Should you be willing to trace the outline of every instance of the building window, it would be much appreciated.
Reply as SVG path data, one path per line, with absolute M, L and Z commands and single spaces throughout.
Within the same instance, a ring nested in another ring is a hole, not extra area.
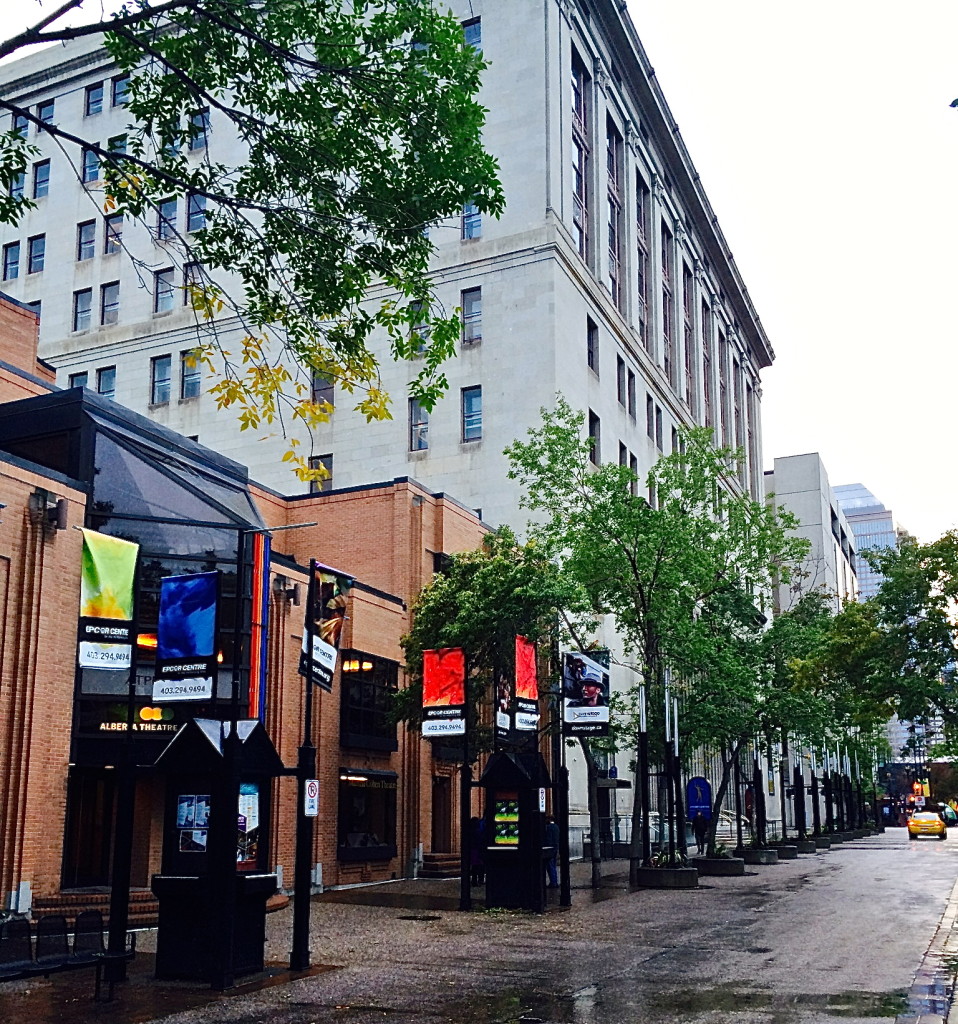
M 651 352 L 652 338 L 649 328 L 649 238 L 650 210 L 650 193 L 641 178 L 637 174 L 636 191 L 636 232 L 637 240 L 636 263 L 637 291 L 636 323 L 640 337 L 647 350 Z
M 685 403 L 694 416 L 696 411 L 696 369 L 694 335 L 694 277 L 688 266 L 683 263 L 683 327 L 684 349 L 685 383 Z
M 623 295 L 621 271 L 622 197 L 621 193 L 622 137 L 610 119 L 607 123 L 607 219 L 608 241 L 608 282 L 610 295 L 617 308 L 621 308 Z
M 73 300 L 73 313 L 72 328 L 74 332 L 86 331 L 90 330 L 92 315 L 92 289 L 84 289 L 74 293 Z
M 589 205 L 588 178 L 589 151 L 587 106 L 589 79 L 584 66 L 577 53 L 573 50 L 571 72 L 572 104 L 572 163 L 572 210 L 573 236 L 579 254 L 586 259 L 588 250 L 588 209 Z
M 343 747 L 361 748 L 385 751 L 393 751 L 398 749 L 395 719 L 391 712 L 393 697 L 398 688 L 398 663 L 356 651 L 346 650 L 341 653 L 341 719 L 340 742 Z
M 634 496 L 638 494 L 638 458 L 630 453 L 629 466 L 632 473 L 631 492 Z
M 648 439 L 654 440 L 655 434 L 655 418 L 654 414 L 655 410 L 654 402 L 651 395 L 647 394 L 646 408 L 647 432 Z
M 49 100 L 38 105 L 37 110 L 37 118 L 42 122 L 49 124 L 53 122 L 55 105 L 54 100 Z
M 177 201 L 174 197 L 161 201 L 157 209 L 156 238 L 160 240 L 167 240 L 173 238 L 176 232 Z
M 627 392 L 628 414 L 634 422 L 637 416 L 636 401 L 636 378 L 634 372 L 629 370 L 627 376 Z
M 107 366 L 109 367 L 100 368 L 96 371 L 97 383 L 97 392 L 103 396 L 111 399 L 115 397 L 116 375 L 116 366 Z
M 655 410 L 655 442 L 659 451 L 663 451 L 663 416 L 662 409 L 656 405 Z
M 191 120 L 191 132 L 189 146 L 189 150 L 194 151 L 207 147 L 210 124 L 210 116 L 208 108 L 203 108 L 192 115 Z
M 49 194 L 50 178 L 50 160 L 44 160 L 33 164 L 33 198 L 40 198 L 45 197 Z
M 188 202 L 187 221 L 187 230 L 190 232 L 195 232 L 203 229 L 206 225 L 206 197 L 194 194 L 189 196 Z
M 37 235 L 28 239 L 28 274 L 38 273 L 44 271 L 45 255 L 45 235 Z
M 473 343 L 482 340 L 482 305 L 481 288 L 465 289 L 461 294 L 461 301 L 463 328 L 462 339 L 464 343 Z
M 616 367 L 617 399 L 620 405 L 625 406 L 627 398 L 626 373 L 626 365 L 621 356 L 616 355 Z
M 99 159 L 95 151 L 85 147 L 82 154 L 81 178 L 84 183 L 92 182 L 99 179 L 100 169 Z
M 326 404 L 332 408 L 335 404 L 335 391 L 334 382 L 327 377 L 313 370 L 311 381 L 311 402 L 318 404 Z
M 96 221 L 87 221 L 77 225 L 76 261 L 83 261 L 93 258 L 95 254 L 95 241 Z
M 72 388 L 80 387 L 85 388 L 88 386 L 88 373 L 85 371 L 74 373 L 69 375 L 69 387 Z
M 112 254 L 120 251 L 122 244 L 123 226 L 124 218 L 122 214 L 116 214 L 105 217 L 104 222 L 105 229 L 104 254 Z
M 25 172 L 21 172 L 11 177 L 8 190 L 11 198 L 18 199 L 22 199 L 24 195 L 26 177 Z
M 474 202 L 469 202 L 464 205 L 461 222 L 461 235 L 462 239 L 473 239 L 481 237 L 481 214 L 478 208 Z
M 337 860 L 347 862 L 387 861 L 396 856 L 397 778 L 394 773 L 372 772 L 367 770 L 343 769 L 339 776 Z
M 101 324 L 106 325 L 118 323 L 119 313 L 120 291 L 119 282 L 111 282 L 101 286 Z
M 601 454 L 601 427 L 599 417 L 591 410 L 589 410 L 588 417 L 588 433 L 591 444 L 590 445 L 589 457 L 591 462 L 596 465 L 600 464 Z
M 429 416 L 428 411 L 415 399 L 409 398 L 409 450 L 414 451 L 428 450 L 428 438 Z
M 589 318 L 587 318 L 587 364 L 598 376 L 599 368 L 599 347 L 598 326 Z
M 194 298 L 200 299 L 204 288 L 203 275 L 201 265 L 195 262 L 189 262 L 184 265 L 183 272 L 183 305 L 194 305 Z
M 628 451 L 625 445 L 621 442 L 619 442 L 619 465 L 622 467 L 628 467 Z
M 467 442 L 480 440 L 482 436 L 482 390 L 480 385 L 462 389 L 461 395 L 462 441 Z
M 712 404 L 712 337 L 711 312 L 707 303 L 703 302 L 701 307 L 702 327 L 703 392 L 704 420 L 705 427 L 712 427 L 713 423 Z
M 14 280 L 19 277 L 20 259 L 20 242 L 16 241 L 6 244 L 3 248 L 3 280 Z
M 171 393 L 171 357 L 169 353 L 151 358 L 151 405 L 169 404 Z
M 103 82 L 86 86 L 85 95 L 85 116 L 91 116 L 101 113 L 103 109 L 104 95 L 104 91 Z
M 481 28 L 481 22 L 479 18 L 475 18 L 463 23 L 463 31 L 466 45 L 470 47 L 478 53 L 482 53 Z
M 674 388 L 676 368 L 674 356 L 672 276 L 672 265 L 674 257 L 674 241 L 671 233 L 663 222 L 661 227 L 662 285 L 662 321 L 663 343 L 663 367 L 670 383 Z
M 107 147 L 108 151 L 113 154 L 124 155 L 127 150 L 128 139 L 126 134 L 122 134 L 113 137 L 108 140 Z
M 333 487 L 333 470 L 334 458 L 332 452 L 322 455 L 310 457 L 308 464 L 310 469 L 315 470 L 321 469 L 325 471 L 324 476 L 319 479 L 314 479 L 309 482 L 309 493 L 321 493 L 331 491 Z
M 197 398 L 201 392 L 201 366 L 196 349 L 181 351 L 180 358 L 180 375 L 181 379 L 180 396 L 182 400 Z
M 408 305 L 411 316 L 410 338 L 413 349 L 416 353 L 424 353 L 428 346 L 431 331 L 427 307 L 422 301 L 415 300 Z
M 174 308 L 174 271 L 172 267 L 154 273 L 154 313 L 168 313 Z
M 29 123 L 26 115 L 14 113 L 12 117 L 11 129 L 13 133 L 23 138 L 27 137 Z
M 129 85 L 129 75 L 124 74 L 113 78 L 111 84 L 112 106 L 124 105 L 127 101 Z

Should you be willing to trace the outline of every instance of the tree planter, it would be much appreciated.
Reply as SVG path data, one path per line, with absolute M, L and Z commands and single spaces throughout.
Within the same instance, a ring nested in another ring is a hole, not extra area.
M 778 844 L 775 848 L 774 852 L 776 852 L 779 860 L 784 860 L 797 859 L 799 851 L 798 846 L 794 844 Z
M 829 850 L 831 846 L 831 838 L 826 836 L 816 836 L 813 840 L 816 850 Z
M 715 857 L 711 858 L 702 856 L 693 858 L 693 864 L 701 876 L 740 876 L 745 874 L 745 862 L 743 858 L 737 857 Z
M 637 874 L 637 883 L 638 887 L 668 889 L 684 889 L 697 887 L 698 873 L 696 867 L 639 867 Z
M 832 846 L 843 843 L 845 840 L 844 834 L 840 833 L 833 833 L 828 836 L 829 841 Z
M 816 839 L 812 838 L 813 839 L 796 840 L 795 845 L 799 854 L 815 854 L 819 847 Z
M 776 850 L 766 849 L 750 849 L 746 848 L 743 852 L 744 863 L 750 865 L 773 865 L 779 862 L 778 854 Z

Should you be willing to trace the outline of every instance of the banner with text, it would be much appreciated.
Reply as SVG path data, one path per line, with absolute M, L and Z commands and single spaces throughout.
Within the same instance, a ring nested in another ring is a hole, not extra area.
M 606 736 L 609 732 L 609 672 L 604 666 L 581 652 L 567 652 L 563 659 L 563 734 L 567 736 Z
M 219 592 L 219 571 L 166 577 L 160 579 L 160 591 L 156 662 L 153 689 L 153 701 L 208 700 L 214 696 L 214 678 L 217 672 L 217 615 Z
M 134 628 L 133 624 L 134 588 L 139 544 L 83 528 L 80 592 L 78 662 L 81 668 L 117 670 L 130 668 Z
M 422 732 L 423 736 L 465 735 L 466 680 L 464 651 L 460 648 L 423 651 L 423 717 Z
M 515 637 L 515 697 L 516 701 L 515 726 L 518 731 L 534 731 L 538 729 L 539 721 L 539 710 L 535 644 L 520 635 Z
M 328 692 L 331 690 L 343 628 L 345 623 L 348 594 L 355 581 L 351 576 L 312 560 L 299 674 L 308 678 Z

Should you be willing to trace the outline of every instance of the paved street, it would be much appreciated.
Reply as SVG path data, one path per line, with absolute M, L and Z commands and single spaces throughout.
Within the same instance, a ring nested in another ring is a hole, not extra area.
M 392 1022 L 486 1024 L 520 1021 L 556 1024 L 645 1024 L 680 1021 L 697 1024 L 814 1024 L 831 1020 L 860 1024 L 899 1019 L 931 1023 L 939 1016 L 906 1016 L 907 994 L 938 929 L 958 877 L 958 835 L 947 842 L 909 842 L 903 829 L 897 829 L 814 856 L 753 870 L 743 879 L 704 879 L 698 891 L 627 891 L 621 862 L 609 863 L 610 881 L 596 900 L 588 889 L 576 889 L 572 911 L 552 910 L 543 916 L 498 912 L 459 913 L 455 909 L 455 882 L 405 882 L 332 894 L 314 902 L 314 961 L 335 967 L 310 977 L 211 1000 L 208 993 L 180 991 L 182 1012 L 157 1015 L 147 980 L 121 987 L 114 1006 L 93 1008 L 85 997 L 66 1010 L 40 991 L 15 997 L 0 993 L 0 1019 L 34 1019 L 128 1021 L 150 1019 L 283 1024 Z M 285 911 L 270 916 L 268 960 L 285 959 L 291 916 Z M 394 907 L 333 902 L 343 898 L 392 902 Z M 933 954 L 925 963 L 939 968 L 943 958 Z M 577 882 L 584 882 L 583 865 L 576 865 Z M 139 944 L 149 950 L 149 934 Z

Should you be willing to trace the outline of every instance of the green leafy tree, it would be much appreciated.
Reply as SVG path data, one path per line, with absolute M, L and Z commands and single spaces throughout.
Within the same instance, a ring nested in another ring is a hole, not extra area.
M 130 77 L 127 107 L 131 118 L 125 154 L 38 118 L 37 111 L 0 97 L 0 108 L 55 141 L 79 168 L 85 151 L 99 159 L 105 181 L 104 210 L 155 223 L 163 200 L 175 197 L 206 203 L 205 227 L 188 236 L 166 238 L 166 258 L 203 269 L 188 288 L 193 307 L 207 326 L 194 356 L 218 377 L 212 390 L 220 407 L 236 406 L 242 427 L 298 419 L 311 426 L 328 418 L 333 408 L 312 398 L 310 382 L 317 375 L 358 396 L 357 408 L 370 419 L 389 417 L 389 401 L 369 339 L 376 331 L 388 335 L 392 360 L 413 360 L 410 394 L 429 410 L 447 386 L 441 365 L 453 352 L 460 328 L 456 311 L 443 311 L 434 299 L 429 276 L 429 226 L 473 203 L 484 213 L 499 215 L 504 203 L 496 163 L 480 143 L 485 112 L 475 99 L 485 62 L 465 40 L 459 21 L 423 0 L 273 0 L 263 4 L 236 0 L 130 0 L 107 18 L 99 5 L 69 0 L 49 12 L 39 9 L 37 24 L 0 45 L 0 58 L 36 44 L 96 36 Z M 246 155 L 237 165 L 190 157 L 190 144 L 205 133 L 205 110 L 241 142 Z M 28 132 L 14 128 L 0 135 L 0 178 L 7 183 L 24 172 L 37 151 Z M 224 311 L 240 318 L 243 338 L 234 351 L 223 348 L 215 327 Z M 35 202 L 1 190 L 0 223 L 15 224 Z M 307 478 L 307 461 L 292 447 L 286 458 Z M 89 8 L 93 19 L 78 25 L 64 24 L 66 16 L 83 17 Z M 382 298 L 367 298 L 373 284 Z
M 747 703 L 753 686 L 750 673 L 724 639 L 728 624 L 757 617 L 753 606 L 776 580 L 786 581 L 808 545 L 788 533 L 796 521 L 787 514 L 740 494 L 734 471 L 742 453 L 712 447 L 712 431 L 700 428 L 681 432 L 680 449 L 659 459 L 646 480 L 653 504 L 636 495 L 638 482 L 627 466 L 593 464 L 591 439 L 583 436 L 583 418 L 560 396 L 553 411 L 542 410 L 543 424 L 506 450 L 512 463 L 511 476 L 523 484 L 523 505 L 536 516 L 531 533 L 583 587 L 596 611 L 612 615 L 628 656 L 633 657 L 650 693 L 660 695 L 664 669 L 669 665 L 681 678 L 685 706 L 697 716 L 700 696 L 707 696 L 716 712 Z M 633 829 L 632 866 L 639 866 L 638 835 Z M 633 714 L 624 728 L 635 739 L 639 724 Z M 686 736 L 704 734 L 707 728 L 685 724 Z M 723 659 L 729 664 L 721 675 L 716 668 Z M 661 706 L 657 699 L 649 699 L 649 708 Z M 635 708 L 635 692 L 625 698 Z M 712 741 L 725 741 L 712 731 Z

